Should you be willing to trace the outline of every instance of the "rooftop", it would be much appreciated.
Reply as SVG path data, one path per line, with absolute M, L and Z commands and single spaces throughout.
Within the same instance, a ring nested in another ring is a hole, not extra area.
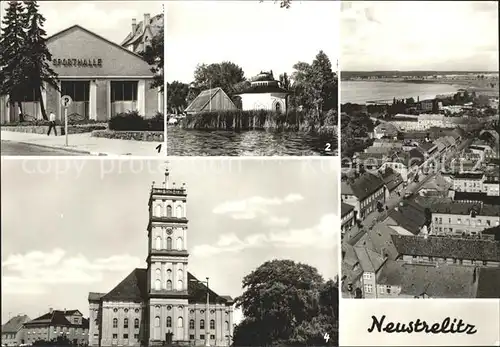
M 3 325 L 1 329 L 2 333 L 16 333 L 22 328 L 23 324 L 29 321 L 30 320 L 29 316 L 25 315 L 18 315 L 14 317 L 13 317 Z
M 486 194 L 488 193 L 476 192 L 463 192 L 455 191 L 454 196 L 454 200 L 456 201 L 467 202 L 482 202 L 483 204 L 494 205 L 500 205 L 500 197 L 496 196 L 490 196 Z
M 88 328 L 89 324 L 88 319 L 82 318 L 82 324 L 75 324 L 67 319 L 66 317 L 76 315 L 83 316 L 79 310 L 54 310 L 51 312 L 49 312 L 26 323 L 24 325 L 29 327 L 30 326 L 48 325 L 53 326 L 68 326 Z
M 350 184 L 346 184 L 347 186 L 346 188 L 343 183 L 341 187 L 342 189 L 342 194 L 354 195 L 361 201 L 374 194 L 378 190 L 384 186 L 382 179 L 377 176 L 367 172 L 366 172 Z M 347 190 L 344 193 L 344 187 Z
M 372 272 L 374 273 L 378 271 L 385 261 L 385 257 L 378 253 L 369 249 L 364 247 L 354 246 L 354 251 L 362 269 L 365 272 Z
M 351 205 L 347 204 L 343 202 L 341 202 L 341 217 L 343 217 L 347 215 L 349 213 L 354 210 L 354 207 Z
M 425 225 L 426 219 L 425 212 L 425 208 L 417 203 L 412 201 L 405 200 L 398 206 L 393 210 L 389 212 L 388 217 L 392 219 L 397 225 L 402 227 L 410 232 L 415 235 L 419 235 L 421 228 Z
M 493 261 L 500 262 L 500 242 L 485 240 L 430 236 L 426 238 L 418 236 L 411 236 L 393 235 L 392 237 L 395 247 L 400 255 L 420 256 L 425 256 L 439 258 L 448 258 L 487 261 Z

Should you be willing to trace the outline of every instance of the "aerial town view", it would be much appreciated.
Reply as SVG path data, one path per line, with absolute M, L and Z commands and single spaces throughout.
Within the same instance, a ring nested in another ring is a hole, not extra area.
M 341 189 L 342 249 L 341 290 L 343 298 L 500 298 L 500 282 L 499 105 L 498 32 L 489 29 L 498 25 L 498 2 L 465 2 L 407 3 L 398 2 L 378 3 L 342 3 L 341 96 L 341 132 L 342 178 Z M 419 26 L 418 33 L 412 32 L 412 21 L 421 21 L 420 13 L 425 13 L 429 21 L 451 6 L 446 26 Z M 427 30 L 435 37 L 448 37 L 437 46 L 428 39 Z M 473 38 L 464 50 L 463 35 Z M 384 33 L 395 32 L 402 40 Z M 450 29 L 457 35 L 446 35 Z M 389 52 L 381 49 L 388 46 Z
M 0 6 L 0 106 L 1 156 L 64 156 L 119 155 L 154 156 L 165 155 L 165 149 L 155 150 L 165 139 L 163 62 L 164 46 L 164 25 L 163 4 L 157 1 L 123 2 L 88 1 L 84 2 L 54 1 L 1 1 Z
M 166 40 L 169 52 L 166 56 L 167 74 L 167 142 L 169 155 L 184 156 L 287 156 L 338 155 L 338 62 L 338 15 L 341 3 L 334 1 L 298 1 L 292 2 L 256 1 L 207 1 L 201 2 L 174 1 L 166 3 L 167 27 Z
M 336 201 L 330 198 L 337 190 L 336 164 L 321 163 L 322 158 L 305 164 L 301 161 L 195 160 L 175 160 L 170 162 L 133 160 L 11 160 L 2 162 L 2 346 L 53 345 L 77 346 L 262 346 L 280 343 L 291 346 L 338 346 L 338 250 L 339 230 Z M 22 218 L 25 211 L 18 206 L 31 206 L 30 218 Z M 278 173 L 282 170 L 289 172 L 286 180 Z

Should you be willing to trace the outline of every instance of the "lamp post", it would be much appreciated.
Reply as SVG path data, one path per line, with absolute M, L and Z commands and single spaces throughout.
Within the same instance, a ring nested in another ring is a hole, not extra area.
M 191 279 L 191 281 L 205 284 L 207 289 L 206 299 L 205 320 L 205 346 L 208 347 L 210 346 L 210 340 L 209 319 L 209 312 L 210 308 L 209 303 L 209 277 L 206 277 L 206 281 L 200 281 L 196 279 Z

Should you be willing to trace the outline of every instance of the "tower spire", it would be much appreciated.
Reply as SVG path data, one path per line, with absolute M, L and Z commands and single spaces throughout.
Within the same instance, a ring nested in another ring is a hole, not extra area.
M 165 175 L 164 182 L 164 186 L 167 190 L 169 187 L 169 166 L 168 168 L 169 163 L 167 160 L 165 163 L 165 171 L 164 175 Z

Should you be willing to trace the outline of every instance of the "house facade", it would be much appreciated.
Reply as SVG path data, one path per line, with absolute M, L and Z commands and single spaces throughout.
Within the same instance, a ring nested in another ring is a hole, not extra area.
M 120 283 L 108 293 L 89 293 L 90 320 L 91 318 L 89 346 L 149 346 L 175 343 L 193 345 L 202 345 L 208 343 L 212 346 L 230 346 L 233 333 L 233 299 L 228 296 L 221 296 L 210 290 L 207 282 L 200 281 L 188 271 L 188 223 L 186 211 L 187 191 L 185 184 L 180 188 L 169 187 L 169 174 L 167 169 L 162 187 L 153 186 L 150 191 L 149 204 L 148 245 L 147 268 L 134 270 Z M 209 304 L 207 308 L 207 293 L 209 297 Z
M 148 63 L 140 56 L 78 25 L 74 25 L 47 38 L 47 47 L 52 55 L 51 66 L 58 75 L 58 90 L 52 86 L 45 84 L 42 90 L 41 97 L 47 113 L 54 112 L 57 120 L 63 120 L 64 112 L 61 102 L 62 95 L 68 95 L 74 100 L 68 108 L 68 116 L 75 115 L 79 118 L 100 121 L 106 121 L 118 113 L 129 111 L 137 111 L 141 116 L 152 117 L 159 112 L 163 112 L 163 98 L 159 90 L 150 88 L 154 76 Z M 23 113 L 35 119 L 42 119 L 41 105 L 34 92 L 26 95 L 22 107 Z M 4 101 L 0 105 L 4 106 L 0 113 L 2 123 L 6 123 L 18 121 L 20 110 L 17 105 L 10 104 Z
M 17 346 L 25 343 L 25 339 L 23 325 L 27 322 L 31 320 L 27 315 L 18 315 L 11 318 L 2 326 L 2 332 L 1 330 L 2 336 L 2 346 Z
M 382 179 L 376 175 L 366 172 L 352 182 L 348 183 L 346 182 L 342 182 L 341 189 L 342 202 L 353 206 L 355 211 L 357 220 L 363 220 L 367 215 L 376 210 L 379 203 L 383 205 L 385 204 L 385 187 Z
M 282 87 L 279 81 L 274 79 L 272 72 L 262 72 L 250 81 L 250 87 L 240 93 L 236 94 L 241 98 L 242 110 L 246 111 L 257 110 L 264 110 L 273 111 L 279 113 L 286 113 L 288 105 L 287 98 L 289 92 Z

